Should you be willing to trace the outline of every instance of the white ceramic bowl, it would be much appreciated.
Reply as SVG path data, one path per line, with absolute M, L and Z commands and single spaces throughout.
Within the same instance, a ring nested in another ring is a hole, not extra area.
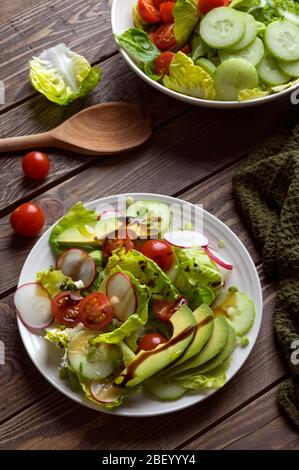
M 221 249 L 221 255 L 233 263 L 234 267 L 233 271 L 226 271 L 225 278 L 228 285 L 237 285 L 241 291 L 246 292 L 252 299 L 256 308 L 256 317 L 255 322 L 248 335 L 250 343 L 246 348 L 238 347 L 234 353 L 233 358 L 227 373 L 227 382 L 237 373 L 248 357 L 253 347 L 259 332 L 262 316 L 262 293 L 258 275 L 254 264 L 247 250 L 235 234 L 224 224 L 211 214 L 184 201 L 166 196 L 154 194 L 139 194 L 130 194 L 135 200 L 146 199 L 155 199 L 170 205 L 177 204 L 182 207 L 183 203 L 197 217 L 203 215 L 203 232 L 207 237 L 212 245 L 217 246 L 217 241 L 221 239 L 225 241 L 225 247 Z M 27 329 L 18 317 L 18 326 L 23 343 L 32 361 L 43 376 L 58 390 L 69 398 L 80 404 L 95 410 L 118 415 L 140 417 L 159 415 L 172 412 L 185 408 L 204 400 L 215 391 L 204 394 L 198 392 L 187 394 L 178 400 L 165 402 L 151 399 L 141 394 L 131 396 L 124 402 L 123 406 L 113 411 L 106 410 L 101 406 L 89 401 L 79 394 L 73 391 L 66 382 L 59 377 L 58 368 L 63 356 L 63 352 L 40 336 L 34 334 Z M 49 238 L 52 227 L 45 232 L 32 249 L 26 260 L 20 275 L 19 285 L 35 280 L 37 272 L 46 269 L 51 265 L 55 264 L 55 260 L 49 246 Z M 115 205 L 117 201 L 117 196 L 111 196 L 85 204 L 90 209 L 95 209 L 101 204 Z
M 237 101 L 220 101 L 206 100 L 188 96 L 171 90 L 165 87 L 161 84 L 151 79 L 140 69 L 138 67 L 126 52 L 120 49 L 122 55 L 128 64 L 137 75 L 150 85 L 168 96 L 193 105 L 221 109 L 242 108 L 270 102 L 292 93 L 299 85 L 297 84 L 288 89 L 278 93 L 265 97 L 252 100 L 239 102 Z M 113 34 L 119 35 L 134 26 L 133 23 L 133 7 L 136 1 L 137 0 L 113 0 L 111 16 L 112 28 Z

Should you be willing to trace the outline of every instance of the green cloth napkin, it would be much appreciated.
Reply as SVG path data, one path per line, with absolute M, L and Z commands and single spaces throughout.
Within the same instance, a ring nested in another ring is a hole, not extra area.
M 291 377 L 280 386 L 278 394 L 278 401 L 288 416 L 299 430 L 299 363 L 299 335 L 299 135 L 298 108 L 291 113 L 278 130 L 256 151 L 251 154 L 249 158 L 233 176 L 233 188 L 235 199 L 243 217 L 251 232 L 261 249 L 265 275 L 270 280 L 277 280 L 278 284 L 277 298 L 273 318 L 274 328 L 283 354 L 287 363 Z

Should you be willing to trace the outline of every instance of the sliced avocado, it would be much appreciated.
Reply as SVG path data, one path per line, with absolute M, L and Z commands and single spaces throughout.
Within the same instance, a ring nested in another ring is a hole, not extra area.
M 167 204 L 154 200 L 139 200 L 134 203 L 128 207 L 127 212 L 127 216 L 139 219 L 142 222 L 150 225 L 153 229 L 157 228 L 158 233 L 162 234 L 170 228 L 171 216 L 169 208 Z
M 79 227 L 71 227 L 62 232 L 59 236 L 57 241 L 60 245 L 67 246 L 72 246 L 87 245 L 96 246 L 101 245 L 104 239 L 110 234 L 114 232 L 119 229 L 122 223 L 121 221 L 114 217 L 107 218 L 97 221 L 95 224 L 78 226 Z
M 218 316 L 214 321 L 214 327 L 211 335 L 208 341 L 203 348 L 197 355 L 180 365 L 176 367 L 171 371 L 171 375 L 176 375 L 186 371 L 193 368 L 198 367 L 214 358 L 223 348 L 227 340 L 229 333 L 229 324 L 227 320 L 222 316 Z
M 237 339 L 235 330 L 231 324 L 229 324 L 229 334 L 226 342 L 224 347 L 214 358 L 209 361 L 205 363 L 197 369 L 192 371 L 192 373 L 201 374 L 212 370 L 224 363 L 229 357 L 233 352 L 235 348 L 237 343 Z
M 161 344 L 154 349 L 149 351 L 140 351 L 136 357 L 115 381 L 117 385 L 121 384 L 130 387 L 136 386 L 162 369 L 174 361 L 182 355 L 192 340 L 195 329 L 195 318 L 190 310 L 186 305 L 182 305 L 172 316 L 170 320 L 173 327 L 173 334 L 170 340 Z
M 250 330 L 254 323 L 255 319 L 255 307 L 253 302 L 247 295 L 247 294 L 236 291 L 229 291 L 220 295 L 217 299 L 212 306 L 213 311 L 215 316 L 222 316 L 226 317 L 235 329 L 238 336 L 243 336 Z
M 182 357 L 177 360 L 169 369 L 169 371 L 173 368 L 185 362 L 199 353 L 202 349 L 209 339 L 212 333 L 214 326 L 214 322 L 213 313 L 209 306 L 205 304 L 200 305 L 196 310 L 192 312 L 196 320 L 195 334 L 194 335 L 192 341 L 184 353 Z

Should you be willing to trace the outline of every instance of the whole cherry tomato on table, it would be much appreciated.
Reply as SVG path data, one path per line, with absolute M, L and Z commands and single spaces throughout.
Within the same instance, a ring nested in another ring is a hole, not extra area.
M 26 237 L 33 237 L 37 235 L 42 229 L 45 223 L 45 217 L 43 212 L 40 207 L 33 203 L 29 202 L 23 204 L 14 210 L 11 215 L 10 220 L 11 225 L 15 232 L 20 235 Z
M 49 172 L 50 168 L 50 163 L 48 157 L 44 153 L 37 151 L 28 153 L 23 159 L 22 162 L 22 167 L 25 175 L 29 178 L 35 180 L 40 180 L 46 178 Z

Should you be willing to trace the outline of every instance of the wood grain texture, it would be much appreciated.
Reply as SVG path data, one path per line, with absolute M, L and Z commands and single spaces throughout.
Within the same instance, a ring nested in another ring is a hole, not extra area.
M 107 0 L 54 0 L 39 4 L 28 11 L 15 17 L 11 20 L 1 25 L 0 34 L 0 79 L 4 81 L 6 93 L 6 104 L 1 106 L 0 111 L 14 103 L 32 95 L 35 93 L 28 80 L 28 62 L 33 55 L 38 55 L 42 50 L 53 46 L 61 42 L 66 43 L 68 47 L 85 56 L 90 63 L 95 63 L 116 52 L 118 49 L 111 33 L 110 20 L 110 6 Z
M 180 447 L 193 436 L 203 432 L 254 398 L 282 377 L 284 370 L 279 358 L 272 331 L 272 316 L 275 294 L 273 286 L 266 284 L 262 277 L 263 286 L 264 306 L 262 326 L 257 342 L 249 359 L 244 367 L 223 389 L 203 403 L 186 410 L 170 415 L 146 419 L 146 426 L 144 419 L 115 417 L 96 412 L 82 407 L 67 399 L 47 385 L 32 365 L 28 365 L 28 359 L 19 338 L 14 320 L 10 320 L 6 332 L 8 340 L 8 364 L 0 382 L 3 398 L 1 405 L 0 418 L 3 422 L 0 428 L 0 448 L 69 449 L 149 449 L 153 448 L 170 449 Z M 6 317 L 14 315 L 9 299 L 2 302 L 2 320 L 5 325 Z M 47 387 L 49 394 L 42 399 Z M 19 411 L 17 415 L 8 419 L 10 415 Z M 6 337 L 2 338 L 6 343 Z
M 222 450 L 287 450 L 299 450 L 299 441 L 298 434 L 289 424 L 281 413 L 276 402 L 277 385 L 266 393 L 212 429 L 207 433 L 194 440 L 183 449 L 186 450 L 192 450 L 196 449 L 203 450 L 211 449 Z
M 47 1 L 48 0 L 24 0 L 4 1 L 2 0 L 1 5 L 1 11 L 0 24 L 8 21 L 15 17 L 20 15 L 29 10 Z

